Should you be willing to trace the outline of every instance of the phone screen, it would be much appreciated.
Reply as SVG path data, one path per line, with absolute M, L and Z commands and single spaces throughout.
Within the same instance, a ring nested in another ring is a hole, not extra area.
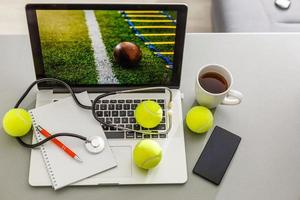
M 212 182 L 217 185 L 219 185 L 232 159 L 241 140 L 241 137 L 238 136 L 220 127 L 216 126 L 213 131 L 196 164 L 192 172 Z

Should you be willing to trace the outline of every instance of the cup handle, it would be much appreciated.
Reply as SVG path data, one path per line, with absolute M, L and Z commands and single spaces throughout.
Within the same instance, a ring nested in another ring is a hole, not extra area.
M 224 99 L 221 104 L 226 105 L 236 105 L 241 103 L 243 96 L 244 95 L 240 92 L 236 90 L 230 90 L 227 95 Z

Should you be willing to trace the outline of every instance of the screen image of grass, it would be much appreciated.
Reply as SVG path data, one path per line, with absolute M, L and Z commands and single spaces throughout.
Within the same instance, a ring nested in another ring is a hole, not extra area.
M 147 46 L 142 40 L 138 38 L 130 28 L 127 22 L 118 11 L 112 11 L 96 10 L 95 14 L 97 21 L 100 27 L 102 38 L 106 48 L 107 53 L 112 63 L 113 71 L 117 78 L 120 84 L 162 84 L 167 83 L 170 81 L 172 74 L 172 69 L 166 68 L 166 64 L 164 60 L 156 56 Z M 125 41 L 132 42 L 139 46 L 142 52 L 142 58 L 138 66 L 134 68 L 125 68 L 118 65 L 115 61 L 113 55 L 113 50 L 116 45 Z M 154 30 L 156 33 L 165 32 L 165 30 L 159 29 Z M 156 37 L 155 40 L 158 41 L 164 40 L 166 38 Z M 162 48 L 166 48 L 166 45 L 162 45 Z
M 38 23 L 44 67 L 46 77 L 54 77 L 68 82 L 72 84 L 98 84 L 98 73 L 95 66 L 95 62 L 87 27 L 85 20 L 84 11 L 73 11 L 55 10 L 38 10 L 37 15 Z

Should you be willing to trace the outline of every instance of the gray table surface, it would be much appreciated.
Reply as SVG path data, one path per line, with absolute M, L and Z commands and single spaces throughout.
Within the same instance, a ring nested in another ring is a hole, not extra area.
M 59 191 L 55 192 L 49 187 L 31 187 L 28 183 L 28 175 L 30 151 L 19 146 L 16 141 L 4 134 L 2 128 L 0 135 L 0 200 L 21 199 L 26 200 L 41 199 L 45 200 L 52 199 L 76 200 L 83 199 L 203 199 L 251 200 L 255 199 L 290 200 L 300 199 L 300 111 L 300 35 L 292 34 L 187 34 L 181 84 L 181 90 L 184 94 L 183 107 L 183 115 L 195 103 L 194 96 L 194 87 L 195 75 L 200 66 L 209 63 L 218 63 L 227 66 L 234 76 L 234 88 L 243 92 L 244 98 L 242 104 L 235 106 L 219 106 L 215 113 L 215 124 L 223 127 L 241 136 L 242 141 L 234 158 L 220 186 L 216 186 L 193 174 L 192 169 L 210 133 L 203 135 L 195 135 L 186 130 L 185 138 L 188 170 L 188 182 L 183 185 L 127 186 L 77 187 L 68 187 Z M 0 118 L 11 107 L 30 82 L 34 80 L 34 74 L 31 53 L 29 46 L 28 36 L 16 35 L 12 36 L 0 36 Z M 34 91 L 23 105 L 30 107 L 34 105 Z

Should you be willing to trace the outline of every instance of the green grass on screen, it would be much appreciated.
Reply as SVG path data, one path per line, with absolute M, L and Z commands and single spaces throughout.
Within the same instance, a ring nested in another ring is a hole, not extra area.
M 148 83 L 156 84 L 169 82 L 171 75 L 171 70 L 165 67 L 166 63 L 161 59 L 154 55 L 143 42 L 138 37 L 134 35 L 133 31 L 129 28 L 128 24 L 121 15 L 121 14 L 116 11 L 95 11 L 96 18 L 100 27 L 103 41 L 106 47 L 107 52 L 110 59 L 113 65 L 113 71 L 121 84 L 150 84 Z M 142 59 L 138 67 L 132 69 L 128 69 L 121 67 L 114 61 L 113 52 L 114 47 L 119 43 L 125 41 L 133 42 L 138 45 L 142 52 Z M 158 32 L 163 30 L 157 30 Z
M 68 82 L 74 84 L 98 84 L 98 79 L 91 42 L 88 35 L 88 30 L 85 22 L 84 11 L 79 11 L 45 10 L 43 11 L 37 11 L 37 15 L 42 49 L 42 53 L 44 60 L 45 75 L 48 77 L 54 77 Z

